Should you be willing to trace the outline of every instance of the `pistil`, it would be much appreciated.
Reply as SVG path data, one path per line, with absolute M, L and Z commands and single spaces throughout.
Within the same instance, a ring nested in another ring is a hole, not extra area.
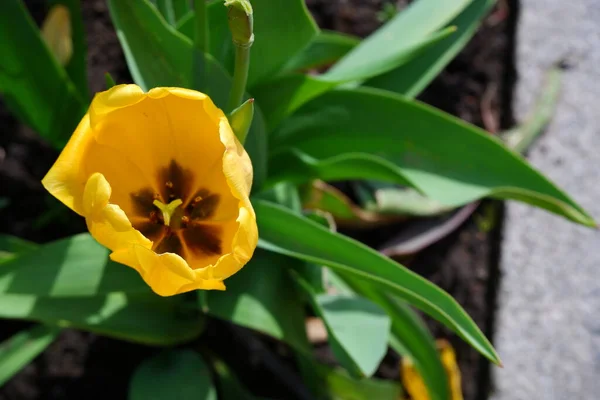
M 183 203 L 181 199 L 176 199 L 165 205 L 165 204 L 158 200 L 154 200 L 153 203 L 162 213 L 165 226 L 170 226 L 171 222 L 171 219 L 179 206 Z

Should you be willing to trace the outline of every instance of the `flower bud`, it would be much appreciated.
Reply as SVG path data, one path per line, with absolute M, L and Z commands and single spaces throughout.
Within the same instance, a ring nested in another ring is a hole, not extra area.
M 250 47 L 254 41 L 253 26 L 253 11 L 249 0 L 225 0 L 225 6 L 229 8 L 228 15 L 228 20 L 233 41 L 237 46 Z

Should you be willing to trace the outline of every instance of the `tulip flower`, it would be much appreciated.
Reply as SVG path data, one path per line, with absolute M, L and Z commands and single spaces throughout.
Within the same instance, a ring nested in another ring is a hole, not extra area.
M 258 238 L 255 214 L 249 199 L 253 173 L 250 160 L 242 145 L 235 136 L 224 113 L 206 95 L 192 90 L 177 88 L 156 88 L 144 93 L 137 85 L 120 85 L 96 95 L 89 109 L 56 162 L 42 181 L 46 189 L 59 200 L 85 218 L 90 233 L 97 241 L 111 250 L 111 259 L 136 269 L 148 285 L 159 295 L 168 296 L 197 289 L 226 289 L 223 280 L 240 270 L 252 257 Z

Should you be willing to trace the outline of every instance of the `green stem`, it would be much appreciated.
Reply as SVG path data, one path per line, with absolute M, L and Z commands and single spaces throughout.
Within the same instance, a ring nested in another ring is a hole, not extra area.
M 206 0 L 194 0 L 195 16 L 195 33 L 194 42 L 195 48 L 204 53 L 208 53 L 209 49 L 209 28 L 208 24 L 206 4 Z
M 250 46 L 241 45 L 234 43 L 236 48 L 235 55 L 235 63 L 233 81 L 229 99 L 228 108 L 229 113 L 241 104 L 246 90 L 250 59 Z

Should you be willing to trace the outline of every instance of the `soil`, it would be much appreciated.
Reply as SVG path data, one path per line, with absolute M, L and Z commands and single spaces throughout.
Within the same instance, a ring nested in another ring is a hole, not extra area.
M 517 0 L 501 0 L 466 48 L 427 89 L 419 99 L 492 131 L 505 128 L 512 124 L 511 99 L 515 74 L 513 56 Z M 157 349 L 118 341 L 83 332 L 65 330 L 49 348 L 0 389 L 0 400 L 126 398 L 129 379 L 140 361 L 156 353 Z M 85 230 L 85 225 L 44 191 L 39 182 L 57 156 L 56 152 L 36 137 L 34 132 L 17 122 L 0 102 L 0 197 L 9 198 L 8 206 L 0 210 L 0 231 L 38 242 L 46 242 Z M 477 213 L 454 233 L 403 263 L 447 290 L 467 311 L 488 337 L 493 337 L 493 331 L 500 237 L 500 224 L 487 232 L 479 228 Z M 274 379 L 273 369 L 286 370 L 285 349 L 260 336 L 218 321 L 211 321 L 201 340 L 209 347 L 226 350 L 244 370 L 244 383 L 258 394 L 282 399 L 301 398 L 290 394 L 290 388 L 303 391 L 292 369 Z M 103 74 L 108 71 L 119 82 L 131 82 L 130 77 L 104 0 L 84 0 L 82 4 L 88 44 L 88 76 L 92 92 L 104 89 Z M 378 13 L 383 7 L 384 0 L 306 0 L 320 27 L 365 36 L 379 25 Z M 465 400 L 484 400 L 489 390 L 489 364 L 470 347 L 433 321 L 426 319 L 435 336 L 448 338 L 456 349 L 462 374 Z M 375 232 L 348 232 L 376 248 L 403 228 L 392 226 Z M 390 353 L 378 372 L 379 376 L 395 380 L 398 376 L 398 357 Z M 1 321 L 0 337 L 1 341 L 29 324 L 17 321 Z M 45 14 L 45 2 L 41 0 L 26 1 L 38 24 Z M 501 215 L 502 207 L 495 203 L 483 203 L 494 207 Z M 251 344 L 238 344 L 240 334 Z M 409 1 L 397 1 L 398 7 L 403 7 Z M 41 216 L 51 209 L 50 218 Z

